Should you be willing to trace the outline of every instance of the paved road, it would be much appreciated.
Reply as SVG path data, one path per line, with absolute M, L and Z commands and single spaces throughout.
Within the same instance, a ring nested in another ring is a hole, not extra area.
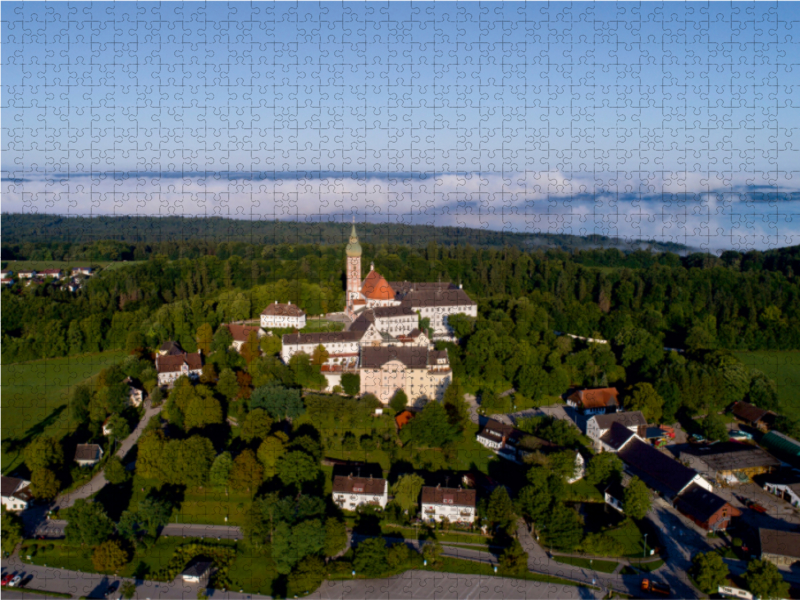
M 216 539 L 228 539 L 237 540 L 242 539 L 242 533 L 238 527 L 232 526 L 193 524 L 169 523 L 162 530 L 161 535 L 171 537 L 201 538 Z M 64 537 L 64 531 L 67 524 L 67 520 L 50 520 L 39 526 L 37 534 L 56 539 Z
M 60 496 L 55 500 L 55 504 L 61 508 L 66 508 L 72 506 L 77 499 L 86 499 L 101 489 L 106 485 L 107 481 L 104 476 L 104 472 L 100 471 L 86 484 L 76 490 Z M 124 458 L 137 442 L 151 418 L 157 415 L 161 412 L 163 405 L 153 408 L 148 399 L 145 403 L 145 414 L 138 424 L 136 428 L 119 446 L 115 454 L 120 459 Z

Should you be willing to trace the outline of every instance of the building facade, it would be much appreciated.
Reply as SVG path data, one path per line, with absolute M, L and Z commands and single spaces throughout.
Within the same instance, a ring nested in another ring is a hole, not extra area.
M 412 404 L 419 400 L 441 400 L 452 378 L 447 351 L 436 351 L 421 347 L 389 346 L 361 348 L 360 392 L 374 394 L 383 404 L 388 404 L 398 389 L 403 389 Z
M 332 496 L 334 503 L 344 510 L 355 511 L 360 505 L 371 505 L 385 508 L 388 502 L 388 481 L 381 478 L 361 477 L 351 475 L 347 476 L 334 476 Z
M 241 348 L 247 341 L 251 333 L 255 332 L 258 339 L 263 337 L 267 334 L 260 327 L 237 324 L 225 324 L 231 334 L 233 340 L 230 347 L 236 351 L 241 353 Z
M 594 441 L 595 450 L 599 451 L 604 450 L 601 446 L 600 439 L 611 430 L 613 426 L 616 422 L 638 435 L 640 427 L 646 427 L 647 423 L 641 411 L 628 412 L 594 415 L 589 418 L 586 423 L 586 435 Z
M 263 310 L 260 316 L 260 324 L 262 328 L 289 328 L 302 329 L 306 327 L 307 323 L 306 313 L 296 305 L 290 301 L 285 304 L 280 304 L 276 299 L 275 303 L 268 306 Z
M 32 494 L 30 490 L 30 481 L 14 477 L 1 476 L 0 481 L 0 498 L 3 507 L 10 511 L 17 512 L 22 511 L 28 508 L 32 500 Z
M 421 499 L 422 519 L 432 523 L 447 520 L 448 522 L 469 525 L 474 522 L 476 515 L 476 491 L 468 489 L 426 486 L 422 488 Z
M 158 384 L 161 386 L 171 386 L 180 376 L 186 376 L 192 379 L 197 379 L 201 375 L 203 364 L 201 353 L 186 353 L 181 355 L 171 355 L 157 356 L 155 360 L 155 364 L 158 375 Z

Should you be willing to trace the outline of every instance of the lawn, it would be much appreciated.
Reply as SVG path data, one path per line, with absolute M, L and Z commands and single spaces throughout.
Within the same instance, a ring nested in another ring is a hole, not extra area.
M 751 352 L 734 352 L 736 356 L 749 367 L 757 369 L 763 372 L 777 384 L 779 403 L 782 412 L 796 417 L 800 417 L 800 402 L 795 391 L 800 383 L 800 351 L 753 351 Z
M 595 571 L 606 573 L 612 573 L 618 567 L 619 563 L 615 561 L 593 560 L 578 557 L 560 556 L 554 556 L 554 561 L 564 564 Z
M 385 473 L 391 469 L 391 460 L 389 456 L 384 450 L 380 449 L 370 451 L 358 450 L 348 451 L 330 448 L 325 451 L 326 457 L 334 459 L 379 464 Z
M 642 557 L 644 549 L 644 542 L 642 533 L 636 523 L 631 519 L 627 519 L 619 526 L 614 528 L 608 529 L 605 533 L 621 543 L 624 547 L 624 552 L 623 556 L 630 557 Z M 656 540 L 651 540 L 652 543 L 656 543 Z
M 483 535 L 466 532 L 446 532 L 438 531 L 434 533 L 435 540 L 446 543 L 479 544 L 487 547 L 491 538 Z M 417 539 L 417 533 L 421 539 L 430 539 L 430 534 L 429 529 L 424 526 L 418 528 L 387 524 L 381 525 L 381 533 L 385 536 L 398 537 L 402 537 L 406 539 Z
M 88 547 L 83 548 L 67 545 L 64 540 L 51 540 L 47 541 L 24 541 L 19 553 L 23 562 L 44 566 L 89 572 L 96 572 L 91 560 L 92 549 Z
M 273 581 L 279 577 L 273 559 L 269 556 L 245 554 L 240 548 L 228 573 L 229 578 L 238 588 L 248 593 L 267 595 L 273 595 Z
M 108 352 L 3 365 L 2 374 L 2 439 L 13 441 L 11 450 L 2 454 L 2 472 L 9 473 L 21 463 L 21 449 L 35 438 L 43 433 L 61 438 L 74 430 L 77 425 L 71 418 L 67 404 L 72 387 L 97 375 L 102 369 L 118 362 L 125 356 L 123 351 Z
M 243 523 L 251 502 L 251 496 L 231 490 L 226 494 L 224 489 L 208 487 L 201 489 L 186 489 L 179 507 L 173 513 L 169 523 L 183 523 L 236 526 Z M 97 500 L 103 504 L 111 517 L 116 519 L 125 508 L 135 510 L 141 500 L 145 499 L 152 490 L 161 490 L 161 483 L 155 480 L 146 479 L 136 475 L 129 484 L 119 487 L 108 486 L 98 495 Z M 227 515 L 228 521 L 224 520 Z
M 597 486 L 588 483 L 584 478 L 574 483 L 566 486 L 567 497 L 566 498 L 567 501 L 577 501 L 603 503 L 604 499 L 603 495 Z

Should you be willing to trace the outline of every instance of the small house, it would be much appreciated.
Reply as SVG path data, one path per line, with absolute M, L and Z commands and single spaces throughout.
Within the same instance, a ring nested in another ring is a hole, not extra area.
M 251 333 L 255 332 L 258 340 L 267 334 L 258 326 L 251 326 L 236 324 L 226 324 L 226 326 L 230 332 L 233 339 L 231 347 L 238 352 L 241 352 L 241 348 L 247 341 Z
M 795 473 L 789 473 L 787 474 L 778 474 L 770 475 L 763 484 L 764 489 L 770 493 L 781 498 L 796 508 L 800 508 L 800 477 Z
M 608 414 L 600 414 L 592 416 L 586 421 L 586 435 L 594 441 L 597 449 L 599 439 L 610 430 L 613 424 L 617 423 L 629 429 L 634 433 L 638 433 L 640 427 L 644 427 L 648 424 L 641 411 L 633 411 L 629 412 L 616 412 Z
M 187 583 L 199 583 L 208 581 L 213 565 L 212 561 L 201 558 L 194 558 L 182 572 L 181 575 L 182 580 Z
M 158 375 L 158 384 L 161 386 L 171 386 L 180 376 L 186 376 L 192 379 L 198 379 L 202 372 L 203 362 L 201 354 L 199 353 L 185 353 L 181 355 L 171 355 L 157 356 L 155 360 L 155 364 Z
M 777 415 L 771 411 L 764 410 L 744 401 L 740 401 L 733 404 L 732 409 L 732 413 L 738 420 L 762 431 L 766 431 L 774 426 Z
M 158 353 L 159 356 L 174 356 L 186 354 L 179 342 L 168 340 L 163 343 L 159 348 Z
M 759 530 L 760 554 L 760 559 L 768 561 L 779 567 L 791 567 L 800 560 L 800 533 L 763 528 Z
M 144 390 L 141 382 L 128 376 L 123 382 L 128 385 L 129 391 L 129 403 L 136 408 L 142 404 L 144 397 Z
M 32 499 L 32 494 L 30 490 L 30 481 L 14 477 L 1 476 L 0 479 L 0 498 L 2 505 L 7 510 L 16 512 L 25 510 L 30 506 Z
M 598 388 L 579 390 L 574 392 L 566 398 L 566 404 L 576 409 L 584 415 L 591 415 L 611 413 L 617 412 L 620 407 L 618 400 L 619 391 L 615 388 Z
M 73 267 L 71 272 L 72 276 L 82 275 L 89 276 L 93 275 L 94 271 L 94 267 L 84 266 L 77 267 Z
M 351 474 L 347 476 L 338 475 L 334 477 L 332 495 L 334 503 L 344 510 L 355 511 L 360 505 L 371 505 L 385 508 L 388 502 L 388 481 L 382 478 L 354 476 Z
M 18 272 L 18 275 L 20 279 L 32 279 L 37 276 L 37 271 L 33 270 L 23 270 Z
M 732 518 L 741 516 L 741 511 L 716 494 L 693 483 L 682 493 L 678 496 L 675 502 L 676 508 L 700 527 L 710 532 L 725 531 L 729 526 Z
M 96 465 L 101 459 L 103 455 L 103 449 L 97 444 L 78 444 L 77 446 L 74 460 L 81 467 Z
M 260 318 L 260 323 L 262 328 L 294 328 L 299 330 L 305 328 L 307 324 L 307 320 L 306 313 L 296 305 L 290 301 L 286 304 L 279 303 L 277 300 L 272 304 L 267 306 L 262 312 Z
M 450 488 L 437 485 L 436 487 L 428 486 L 423 486 L 421 496 L 422 518 L 430 523 L 439 522 L 446 520 L 452 523 L 472 524 L 476 516 L 476 491 L 472 489 Z
M 37 272 L 37 276 L 43 279 L 50 278 L 54 280 L 60 280 L 62 277 L 62 271 L 59 269 L 45 269 Z

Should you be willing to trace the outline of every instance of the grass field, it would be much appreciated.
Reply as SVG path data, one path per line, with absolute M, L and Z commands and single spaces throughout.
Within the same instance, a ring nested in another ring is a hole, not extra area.
M 2 417 L 2 440 L 14 440 L 13 450 L 2 454 L 2 471 L 6 473 L 16 467 L 21 461 L 21 449 L 34 438 L 44 433 L 60 438 L 72 432 L 76 425 L 72 420 L 67 405 L 72 387 L 97 375 L 102 369 L 119 361 L 124 357 L 124 351 L 111 351 L 97 354 L 41 360 L 3 365 L 1 382 L 3 401 L 0 409 Z
M 751 352 L 736 352 L 735 355 L 748 366 L 762 371 L 777 384 L 779 400 L 781 411 L 785 414 L 797 417 L 800 416 L 800 399 L 795 392 L 800 382 L 800 351 L 753 351 Z
M 579 557 L 559 556 L 554 556 L 554 560 L 560 563 L 591 570 L 606 573 L 612 573 L 617 567 L 619 563 L 615 561 L 595 560 L 589 561 L 591 560 Z

